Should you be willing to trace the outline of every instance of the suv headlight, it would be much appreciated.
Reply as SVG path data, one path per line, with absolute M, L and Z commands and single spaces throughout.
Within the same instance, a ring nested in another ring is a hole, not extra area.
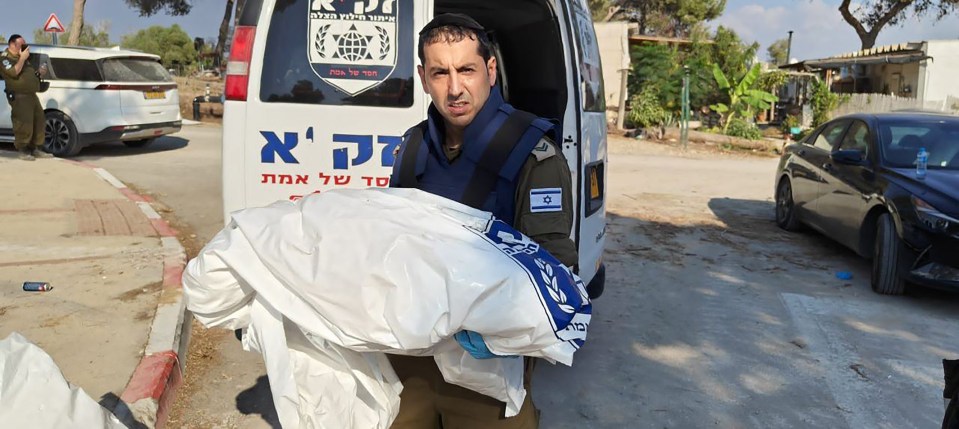
M 911 199 L 917 214 L 919 221 L 926 227 L 933 231 L 954 235 L 959 235 L 959 220 L 942 213 L 930 204 L 919 198 L 913 195 Z

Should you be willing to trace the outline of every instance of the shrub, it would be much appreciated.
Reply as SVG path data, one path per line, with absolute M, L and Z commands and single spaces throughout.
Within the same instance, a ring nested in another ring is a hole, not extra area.
M 631 109 L 627 116 L 627 120 L 634 126 L 646 128 L 662 126 L 666 120 L 667 114 L 665 110 L 660 104 L 658 97 L 658 90 L 652 86 L 647 86 L 638 94 L 633 96 L 630 101 L 630 105 Z
M 796 115 L 791 114 L 786 116 L 782 122 L 781 127 L 784 134 L 791 134 L 791 130 L 796 127 L 800 127 L 800 118 Z
M 762 133 L 756 125 L 750 122 L 748 122 L 742 119 L 735 118 L 730 121 L 726 130 L 726 135 L 734 137 L 738 137 L 753 140 L 758 140 L 762 138 Z

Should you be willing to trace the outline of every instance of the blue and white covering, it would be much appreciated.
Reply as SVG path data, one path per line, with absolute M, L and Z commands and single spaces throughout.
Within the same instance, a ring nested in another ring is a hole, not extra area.
M 245 330 L 244 347 L 263 354 L 280 423 L 286 427 L 388 428 L 399 409 L 400 385 L 384 353 L 433 356 L 446 380 L 505 402 L 508 416 L 517 414 L 525 397 L 522 359 L 474 359 L 451 338 L 461 329 L 480 333 L 494 354 L 531 356 L 571 365 L 574 352 L 584 345 L 592 308 L 581 280 L 533 241 L 487 213 L 414 189 L 380 189 L 376 190 L 337 190 L 309 196 L 295 203 L 284 202 L 234 213 L 232 224 L 217 235 L 188 266 L 183 279 L 188 308 L 203 325 Z

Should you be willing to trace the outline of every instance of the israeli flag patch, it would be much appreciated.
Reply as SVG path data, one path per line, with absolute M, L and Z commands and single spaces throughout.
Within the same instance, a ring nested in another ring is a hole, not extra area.
M 558 212 L 562 210 L 562 188 L 540 188 L 530 190 L 530 208 L 532 213 L 553 212 Z

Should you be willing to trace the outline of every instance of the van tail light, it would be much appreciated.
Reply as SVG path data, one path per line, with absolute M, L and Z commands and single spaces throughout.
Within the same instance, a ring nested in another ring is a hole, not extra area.
M 234 31 L 234 37 L 226 70 L 225 92 L 226 100 L 241 101 L 246 101 L 248 93 L 250 65 L 256 26 L 237 26 Z

